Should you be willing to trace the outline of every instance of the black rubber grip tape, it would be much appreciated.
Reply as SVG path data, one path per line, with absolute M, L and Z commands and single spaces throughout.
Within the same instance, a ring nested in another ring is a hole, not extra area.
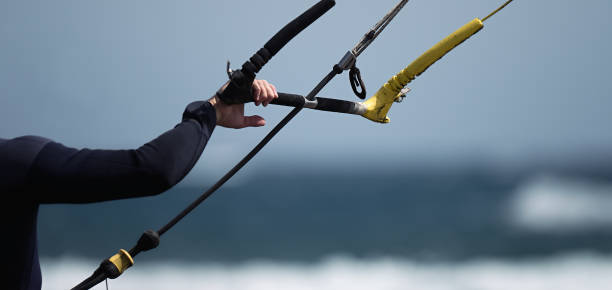
M 317 97 L 317 105 L 316 110 L 320 110 L 333 112 L 344 113 L 354 113 L 356 110 L 355 106 L 356 106 L 354 102 L 336 99 L 331 99 L 327 98 Z
M 354 114 L 357 112 L 356 103 L 349 101 L 334 99 L 327 98 L 317 97 L 317 106 L 313 109 L 318 110 L 333 112 Z M 287 106 L 296 107 L 300 107 L 304 106 L 306 99 L 304 96 L 295 94 L 283 93 L 278 92 L 279 97 L 271 102 L 270 104 Z
M 264 46 L 269 52 L 273 56 L 289 42 L 293 38 L 303 30 L 332 8 L 335 4 L 335 0 L 322 0 L 303 13 L 285 26 L 270 39 Z
M 296 107 L 300 107 L 304 106 L 305 102 L 305 97 L 300 95 L 294 94 L 282 93 L 278 92 L 279 97 L 271 102 L 271 104 L 287 106 Z

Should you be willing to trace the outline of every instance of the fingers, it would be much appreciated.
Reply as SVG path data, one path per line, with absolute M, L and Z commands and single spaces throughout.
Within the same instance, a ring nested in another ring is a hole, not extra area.
M 254 102 L 256 106 L 259 106 L 260 102 L 261 104 L 261 99 L 262 91 L 266 91 L 262 89 L 262 85 L 260 81 L 259 80 L 255 80 L 253 83 L 253 90 Z
M 253 116 L 244 116 L 243 119 L 243 127 L 257 127 L 264 126 L 266 122 L 265 121 L 261 116 L 255 115 Z
M 272 101 L 277 98 L 278 98 L 278 94 L 275 86 L 271 84 L 264 80 L 255 80 L 253 83 L 253 92 L 255 104 L 256 105 L 262 104 L 266 106 Z
M 266 87 L 268 92 L 268 96 L 267 100 L 263 102 L 263 105 L 266 106 L 272 101 L 276 98 L 278 98 L 278 94 L 274 85 L 270 84 Z
M 214 107 L 219 111 L 223 111 L 220 118 L 218 113 L 217 120 L 217 124 L 224 127 L 239 129 L 247 127 L 257 127 L 264 126 L 266 123 L 263 117 L 257 115 L 251 116 L 244 116 L 244 104 L 235 104 L 237 105 L 218 106 Z M 271 84 L 264 80 L 255 80 L 252 85 L 253 91 L 253 98 L 256 105 L 262 104 L 266 106 L 272 101 L 279 97 L 275 87 Z

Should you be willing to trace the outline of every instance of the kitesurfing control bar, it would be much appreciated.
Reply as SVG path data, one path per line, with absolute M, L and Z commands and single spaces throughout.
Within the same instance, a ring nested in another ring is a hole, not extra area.
M 226 182 L 258 153 L 273 137 L 311 101 L 316 101 L 315 97 L 334 77 L 343 71 L 338 69 L 337 63 L 330 72 L 304 97 L 304 106 L 297 106 L 284 117 L 256 146 L 228 172 L 212 186 L 173 219 L 168 223 L 156 232 L 161 236 L 211 195 Z M 322 7 L 316 9 L 328 9 L 324 11 L 317 10 L 323 13 L 335 5 L 335 1 L 328 1 L 324 0 L 315 5 L 315 7 Z M 338 103 L 344 104 L 345 101 L 339 100 L 331 100 L 322 102 L 321 109 L 328 109 Z M 287 95 L 287 103 L 295 102 L 299 102 L 297 95 Z M 391 14 L 387 14 L 383 20 L 387 23 L 398 13 L 396 12 Z M 228 89 L 234 82 L 234 77 L 239 77 L 235 70 L 231 75 Z M 370 44 L 373 40 L 384 28 L 377 27 L 378 32 L 373 38 L 366 40 Z M 223 91 L 216 94 L 225 102 L 223 98 L 227 91 L 227 88 Z M 251 91 L 249 87 L 249 91 L 240 91 L 243 93 L 251 95 Z M 242 100 L 239 103 L 245 103 L 253 100 L 252 99 Z M 360 47 L 363 40 L 358 43 L 356 47 Z M 409 0 L 403 0 L 399 3 L 405 3 Z M 307 12 L 299 16 L 301 17 L 309 13 Z M 244 79 L 238 79 L 239 82 Z M 344 106 L 348 107 L 348 103 Z M 319 17 L 315 15 L 312 17 Z

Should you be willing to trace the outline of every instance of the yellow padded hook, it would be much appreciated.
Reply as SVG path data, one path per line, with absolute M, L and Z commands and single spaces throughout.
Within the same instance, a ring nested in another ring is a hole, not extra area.
M 439 42 L 427 51 L 396 75 L 390 79 L 371 97 L 363 103 L 366 109 L 362 116 L 370 120 L 381 123 L 389 123 L 390 121 L 387 114 L 393 103 L 396 100 L 402 95 L 401 89 L 422 73 L 430 66 L 441 58 L 458 45 L 479 31 L 483 28 L 483 24 L 481 20 L 476 18 L 460 28 Z
M 403 94 L 401 89 L 422 73 L 429 67 L 457 46 L 470 37 L 480 31 L 483 27 L 483 22 L 491 17 L 511 3 L 514 0 L 508 0 L 501 6 L 485 17 L 481 20 L 477 18 L 469 22 L 439 42 L 428 50 L 399 73 L 391 78 L 379 89 L 377 93 L 363 103 L 364 111 L 361 115 L 366 118 L 373 121 L 383 123 L 389 123 L 390 121 L 387 114 L 394 101 L 402 98 Z

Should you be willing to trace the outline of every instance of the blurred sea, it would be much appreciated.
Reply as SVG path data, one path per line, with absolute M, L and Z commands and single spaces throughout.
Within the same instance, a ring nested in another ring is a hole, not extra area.
M 136 265 L 118 279 L 109 281 L 109 289 L 498 289 L 612 289 L 612 166 L 528 166 L 510 169 L 491 166 L 416 167 L 387 169 L 361 173 L 328 169 L 308 170 L 282 170 L 278 173 L 261 172 L 228 184 L 167 233 L 156 250 L 142 253 L 136 258 Z M 82 205 L 46 205 L 41 207 L 39 219 L 39 238 L 43 272 L 43 289 L 66 289 L 75 285 L 91 273 L 102 259 L 122 248 L 130 249 L 143 230 L 159 228 L 200 194 L 213 181 L 206 181 L 199 187 L 183 184 L 157 197 Z

